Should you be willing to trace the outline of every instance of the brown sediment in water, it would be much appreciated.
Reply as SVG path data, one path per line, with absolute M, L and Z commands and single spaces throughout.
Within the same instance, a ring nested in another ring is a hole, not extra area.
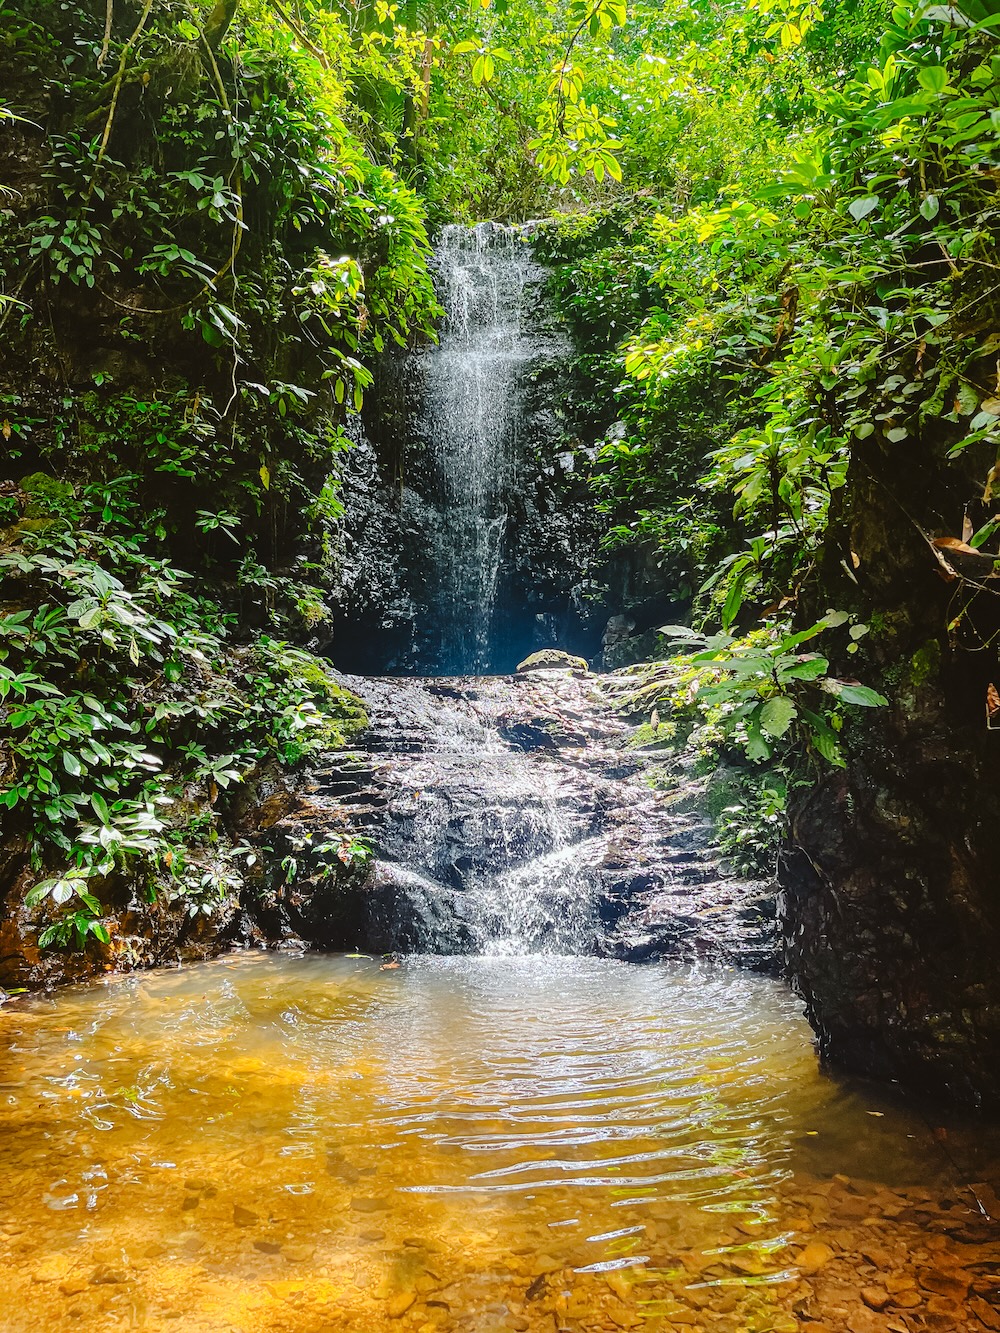
M 367 959 L 250 956 L 36 999 L 0 1015 L 0 1327 L 6 1333 L 143 1328 L 252 1333 L 377 1333 L 388 1330 L 548 1333 L 633 1329 L 714 1333 L 912 1333 L 1000 1328 L 1000 1228 L 992 1221 L 1000 1136 L 984 1124 L 938 1124 L 868 1089 L 847 1086 L 818 1072 L 804 1020 L 779 983 L 738 973 L 638 967 L 581 958 L 411 960 L 391 973 Z

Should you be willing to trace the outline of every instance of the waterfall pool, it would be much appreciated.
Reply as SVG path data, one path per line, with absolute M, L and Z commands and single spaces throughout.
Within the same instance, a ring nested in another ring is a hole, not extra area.
M 6 1333 L 147 1328 L 252 1333 L 380 1333 L 384 1329 L 595 1333 L 621 1329 L 715 1333 L 882 1333 L 997 1328 L 998 1232 L 985 1215 L 995 1206 L 1000 1137 L 985 1126 L 929 1118 L 886 1095 L 820 1072 L 799 1006 L 783 984 L 744 972 L 626 964 L 584 957 L 413 957 L 390 969 L 362 956 L 245 954 L 173 971 L 121 978 L 18 1002 L 0 1012 L 0 1328 Z

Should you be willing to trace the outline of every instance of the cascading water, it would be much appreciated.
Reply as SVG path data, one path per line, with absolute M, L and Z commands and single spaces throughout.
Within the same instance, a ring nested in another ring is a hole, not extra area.
M 335 662 L 341 669 L 362 675 L 429 676 L 508 672 L 534 650 L 555 645 L 589 656 L 597 648 L 604 616 L 597 585 L 588 575 L 597 557 L 600 533 L 586 479 L 597 449 L 582 443 L 571 416 L 574 350 L 554 305 L 546 296 L 547 269 L 536 258 L 539 227 L 482 223 L 475 227 L 444 227 L 430 265 L 443 314 L 438 341 L 384 357 L 364 412 L 351 426 L 355 447 L 344 458 L 345 513 L 341 548 L 343 596 L 335 613 Z
M 553 350 L 554 341 L 526 324 L 527 297 L 544 275 L 521 231 L 488 221 L 473 228 L 446 226 L 435 254 L 438 293 L 446 313 L 438 346 L 423 354 L 423 408 L 419 431 L 430 447 L 435 479 L 430 501 L 413 491 L 404 491 L 404 507 L 426 536 L 426 558 L 431 572 L 429 612 L 437 644 L 430 654 L 440 674 L 475 674 L 496 670 L 495 615 L 510 520 L 511 493 L 517 479 L 522 385 L 527 368 Z
M 385 849 L 394 866 L 395 883 L 406 898 L 411 945 L 440 952 L 584 952 L 593 948 L 597 922 L 594 885 L 580 848 L 581 818 L 566 806 L 559 772 L 514 750 L 466 712 L 437 706 L 417 683 L 408 692 L 422 701 L 423 736 L 419 756 L 394 763 Z M 522 231 L 487 221 L 475 227 L 446 226 L 435 254 L 437 289 L 446 314 L 438 346 L 424 355 L 421 433 L 432 447 L 436 502 L 430 523 L 423 499 L 414 508 L 425 525 L 432 579 L 431 616 L 439 640 L 435 660 L 440 673 L 483 674 L 494 666 L 494 620 L 518 464 L 522 385 L 526 370 L 554 345 L 537 327 L 526 328 L 526 296 L 544 276 Z
M 344 683 L 364 699 L 372 721 L 367 737 L 369 767 L 354 810 L 368 821 L 379 852 L 374 884 L 365 899 L 365 918 L 351 942 L 377 952 L 576 955 L 596 953 L 631 959 L 713 956 L 767 969 L 775 960 L 773 901 L 764 886 L 726 875 L 707 844 L 711 828 L 678 788 L 661 792 L 645 781 L 645 760 L 619 748 L 629 726 L 609 712 L 605 695 L 611 681 L 548 671 L 513 677 L 415 679 L 344 677 Z
M 675 810 L 665 816 L 647 785 L 621 786 L 620 732 L 594 686 L 558 674 L 542 685 L 488 674 L 514 665 L 518 635 L 504 636 L 505 585 L 519 550 L 532 542 L 523 498 L 540 471 L 554 474 L 560 428 L 546 393 L 544 366 L 559 367 L 568 347 L 540 300 L 545 271 L 533 257 L 529 231 L 483 222 L 474 228 L 446 226 L 433 259 L 438 294 L 446 313 L 438 345 L 404 358 L 399 370 L 407 389 L 400 505 L 412 554 L 404 564 L 414 589 L 410 645 L 394 661 L 424 676 L 345 676 L 345 683 L 366 700 L 372 720 L 373 812 L 380 858 L 370 926 L 358 936 L 369 947 L 433 953 L 649 955 L 664 935 L 657 922 L 668 921 L 667 948 L 680 937 L 712 934 L 710 903 L 692 913 L 689 887 L 674 894 L 674 858 L 698 859 L 672 843 L 691 831 Z M 627 912 L 641 907 L 652 924 L 625 937 L 619 927 Z M 656 918 L 642 894 L 668 884 L 666 911 Z M 557 515 L 532 510 L 534 526 L 558 529 Z M 520 613 L 522 621 L 548 621 L 530 610 L 535 590 L 530 587 Z M 600 736 L 588 735 L 581 720 L 601 714 Z M 699 887 L 713 882 L 700 864 L 690 878 Z
M 374 748 L 379 752 L 384 814 L 380 832 L 382 885 L 391 887 L 385 914 L 386 946 L 424 952 L 496 954 L 574 954 L 595 952 L 601 927 L 599 909 L 600 881 L 594 872 L 606 840 L 594 831 L 594 808 L 568 780 L 565 769 L 544 753 L 528 753 L 505 742 L 497 725 L 516 691 L 499 677 L 444 682 L 344 678 L 365 699 L 375 721 Z

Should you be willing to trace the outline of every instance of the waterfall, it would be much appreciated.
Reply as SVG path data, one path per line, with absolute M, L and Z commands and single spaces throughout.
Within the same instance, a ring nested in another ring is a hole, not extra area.
M 393 461 L 393 506 L 372 503 L 359 511 L 358 580 L 368 588 L 372 618 L 353 633 L 360 673 L 342 678 L 365 701 L 373 723 L 364 740 L 371 765 L 349 761 L 329 773 L 329 794 L 350 799 L 353 827 L 370 831 L 378 858 L 356 941 L 381 951 L 500 954 L 602 952 L 638 958 L 675 950 L 682 939 L 692 954 L 714 946 L 715 919 L 727 917 L 743 891 L 715 890 L 719 868 L 700 856 L 701 816 L 681 815 L 641 778 L 641 763 L 620 753 L 627 725 L 611 714 L 599 683 L 556 672 L 529 677 L 505 675 L 533 648 L 553 645 L 586 565 L 576 541 L 592 504 L 578 480 L 559 409 L 571 347 L 541 295 L 546 271 L 533 257 L 526 230 L 483 223 L 444 228 L 434 258 L 435 282 L 445 313 L 438 344 L 394 359 L 383 384 L 380 447 Z M 767 922 L 750 945 L 745 952 L 772 957 Z M 380 454 L 364 440 L 364 457 Z
M 443 314 L 437 344 L 420 344 L 383 356 L 361 420 L 351 427 L 356 446 L 344 461 L 343 597 L 335 614 L 336 664 L 360 675 L 454 676 L 505 673 L 536 649 L 555 646 L 588 656 L 596 649 L 604 616 L 586 572 L 594 564 L 601 527 L 586 480 L 596 454 L 581 444 L 570 414 L 575 351 L 546 288 L 549 272 L 535 257 L 539 223 L 513 227 L 485 221 L 472 228 L 454 225 L 443 228 L 430 264 Z
M 434 257 L 439 296 L 446 313 L 438 346 L 423 356 L 424 399 L 420 432 L 427 443 L 434 475 L 430 514 L 425 499 L 409 492 L 413 517 L 424 527 L 430 608 L 437 643 L 435 668 L 443 674 L 481 674 L 495 669 L 494 622 L 510 517 L 510 495 L 517 481 L 521 389 L 526 368 L 548 349 L 545 339 L 525 326 L 529 295 L 544 275 L 521 231 L 488 221 L 473 228 L 445 226 Z

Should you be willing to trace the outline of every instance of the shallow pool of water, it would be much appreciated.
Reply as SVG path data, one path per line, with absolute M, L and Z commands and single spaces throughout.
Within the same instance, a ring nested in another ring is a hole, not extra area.
M 131 1328 L 227 1331 L 544 1330 L 676 1329 L 872 1332 L 988 1328 L 1000 1255 L 989 1219 L 999 1144 L 985 1125 L 942 1125 L 885 1097 L 820 1073 L 798 1004 L 781 984 L 744 973 L 636 966 L 583 958 L 414 958 L 388 971 L 369 958 L 241 955 L 202 965 L 72 989 L 0 1011 L 0 1328 L 5 1333 Z

